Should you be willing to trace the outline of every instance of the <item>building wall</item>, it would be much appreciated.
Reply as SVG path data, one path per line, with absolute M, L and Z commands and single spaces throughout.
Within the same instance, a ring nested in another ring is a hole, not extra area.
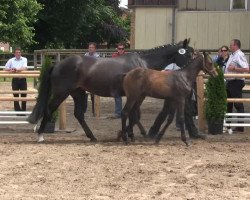
M 0 42 L 0 50 L 5 51 L 9 51 L 10 49 L 10 47 L 8 43 L 4 43 Z
M 155 8 L 151 7 L 147 7 L 141 8 L 137 7 L 139 8 L 134 9 L 135 14 L 134 19 L 134 29 L 132 28 L 132 32 L 134 31 L 134 43 L 135 44 L 131 43 L 131 47 L 133 47 L 136 49 L 146 49 L 158 46 L 163 44 L 170 43 L 171 43 L 172 39 L 172 15 L 173 9 L 164 7 L 163 8 L 159 7 Z
M 231 12 L 199 12 L 195 11 L 189 12 L 183 12 L 179 11 L 176 16 L 176 41 L 183 40 L 183 38 L 191 38 L 191 45 L 196 48 L 203 49 L 216 49 L 223 45 L 229 45 L 230 41 L 234 38 L 240 39 L 242 44 L 243 49 L 250 49 L 250 12 L 241 12 L 237 11 Z
M 228 45 L 232 38 L 237 38 L 241 40 L 243 49 L 250 49 L 250 11 L 177 11 L 175 16 L 176 22 L 174 27 L 175 31 L 175 42 L 191 37 L 191 45 L 200 49 L 216 49 L 225 44 Z M 132 18 L 133 22 L 131 24 L 131 48 L 140 49 L 146 49 L 172 42 L 172 17 L 173 9 L 164 7 L 138 7 L 133 9 L 134 18 Z

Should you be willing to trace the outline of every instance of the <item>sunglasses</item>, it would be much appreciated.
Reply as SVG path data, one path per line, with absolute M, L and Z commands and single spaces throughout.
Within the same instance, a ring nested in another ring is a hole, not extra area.
M 222 49 L 221 51 L 226 52 L 227 50 L 226 49 Z
M 124 50 L 124 48 L 118 48 L 118 50 Z

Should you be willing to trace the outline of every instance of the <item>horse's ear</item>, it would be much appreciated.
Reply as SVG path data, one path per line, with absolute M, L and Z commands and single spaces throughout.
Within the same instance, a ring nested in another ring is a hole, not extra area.
M 183 48 L 187 48 L 188 44 L 189 46 L 190 38 L 187 39 L 186 38 L 183 42 Z
M 205 59 L 208 57 L 208 53 L 204 51 L 203 50 L 203 55 Z
M 183 42 L 183 48 L 186 48 L 187 44 L 187 40 L 186 38 Z

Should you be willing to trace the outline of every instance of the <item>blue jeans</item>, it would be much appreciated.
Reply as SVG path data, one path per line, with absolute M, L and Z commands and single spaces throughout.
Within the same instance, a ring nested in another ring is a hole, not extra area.
M 116 97 L 115 100 L 115 115 L 120 116 L 121 116 L 122 106 L 122 97 Z

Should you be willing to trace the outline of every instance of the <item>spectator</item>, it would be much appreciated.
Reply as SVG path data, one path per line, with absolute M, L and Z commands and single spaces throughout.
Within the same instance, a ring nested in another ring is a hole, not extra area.
M 241 44 L 240 40 L 236 39 L 233 39 L 230 44 L 230 49 L 232 53 L 229 58 L 227 62 L 225 70 L 225 74 L 237 74 L 248 73 L 249 71 L 249 65 L 244 54 L 241 50 Z M 242 89 L 245 85 L 245 83 L 244 78 L 226 78 L 226 82 L 227 98 L 242 98 Z M 238 113 L 244 113 L 244 107 L 243 103 L 228 103 L 227 106 L 227 112 L 232 114 L 233 110 L 233 106 L 234 106 Z M 233 131 L 244 132 L 244 127 L 236 127 Z
M 95 57 L 97 58 L 101 56 L 96 52 L 97 44 L 94 42 L 90 42 L 88 45 L 88 52 L 84 54 L 86 55 L 83 56 L 88 56 Z M 86 94 L 84 98 L 84 112 L 85 114 L 87 110 L 88 98 L 88 94 Z M 91 94 L 92 108 L 92 112 L 94 116 L 94 94 Z
M 20 72 L 24 70 L 27 70 L 27 58 L 21 56 L 21 49 L 19 48 L 15 48 L 14 53 L 15 57 L 12 58 L 8 60 L 5 66 L 5 70 L 8 71 L 12 73 Z M 27 83 L 26 78 L 16 77 L 14 78 L 12 78 L 12 90 L 14 91 L 23 90 L 27 90 Z M 26 101 L 22 101 L 21 103 L 21 107 L 18 101 L 14 101 L 14 107 L 15 111 L 26 111 Z M 13 94 L 14 97 L 25 97 L 28 95 L 26 94 Z
M 115 112 L 113 117 L 111 118 L 121 118 L 122 104 L 122 97 L 118 96 L 116 97 L 115 98 Z M 120 56 L 124 54 L 126 54 L 125 49 L 125 45 L 121 43 L 120 42 L 117 46 L 117 52 L 113 53 L 112 56 L 114 58 Z
M 220 49 L 220 51 L 219 49 L 220 53 L 219 55 L 214 61 L 223 71 L 224 73 L 226 65 L 229 58 L 229 50 L 228 46 L 223 45 Z

